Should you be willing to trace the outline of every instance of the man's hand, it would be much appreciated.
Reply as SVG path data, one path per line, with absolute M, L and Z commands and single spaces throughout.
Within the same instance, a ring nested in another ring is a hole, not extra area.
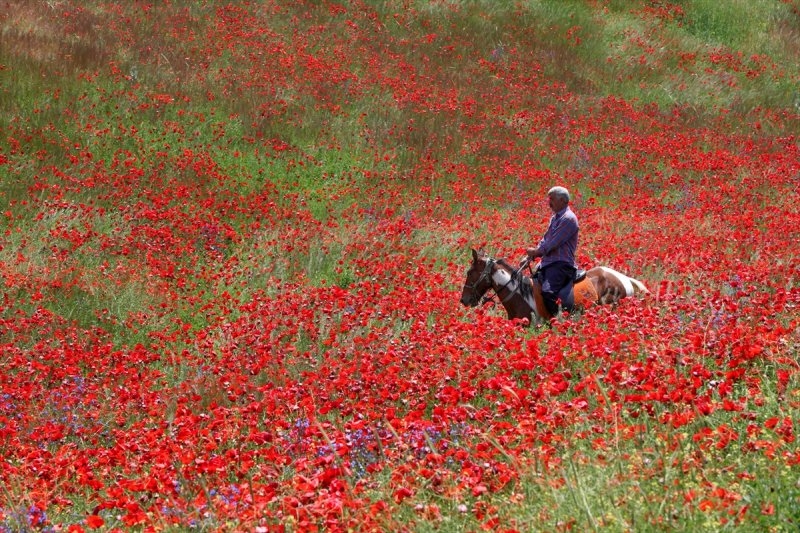
M 532 259 L 539 257 L 540 257 L 544 254 L 538 249 L 540 248 L 527 248 L 526 251 L 527 256 Z

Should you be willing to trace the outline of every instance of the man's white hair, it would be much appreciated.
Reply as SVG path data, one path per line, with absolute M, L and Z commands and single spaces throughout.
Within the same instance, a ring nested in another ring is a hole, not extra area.
M 568 202 L 570 201 L 570 194 L 568 190 L 564 187 L 560 186 L 556 186 L 551 188 L 548 192 L 548 196 L 554 195 L 564 199 Z

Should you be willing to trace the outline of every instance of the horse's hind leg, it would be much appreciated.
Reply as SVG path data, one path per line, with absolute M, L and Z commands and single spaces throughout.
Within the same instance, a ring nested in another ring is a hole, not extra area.
M 601 299 L 601 304 L 610 304 L 615 305 L 623 296 L 622 291 L 617 287 L 613 286 L 609 286 L 605 290 Z
M 616 302 L 622 297 L 621 288 L 604 277 L 599 276 L 597 277 L 592 277 L 591 281 L 595 287 L 598 302 L 604 305 L 617 303 Z

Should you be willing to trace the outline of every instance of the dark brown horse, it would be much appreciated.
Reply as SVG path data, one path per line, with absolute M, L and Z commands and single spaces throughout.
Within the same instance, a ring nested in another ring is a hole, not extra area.
M 494 259 L 483 252 L 472 249 L 473 261 L 467 273 L 460 301 L 464 306 L 477 307 L 483 300 L 487 292 L 493 290 L 507 311 L 509 319 L 526 319 L 531 323 L 536 323 L 542 320 L 548 322 L 552 317 L 546 309 L 539 284 L 535 275 L 538 265 L 532 269 L 533 275 L 529 277 L 522 274 L 523 268 L 515 268 L 502 259 Z M 593 303 L 609 304 L 638 293 L 648 293 L 646 287 L 640 282 L 608 267 L 594 267 L 579 277 L 571 287 L 571 293 L 562 294 L 562 301 L 569 299 L 574 303 L 573 308 L 581 308 Z

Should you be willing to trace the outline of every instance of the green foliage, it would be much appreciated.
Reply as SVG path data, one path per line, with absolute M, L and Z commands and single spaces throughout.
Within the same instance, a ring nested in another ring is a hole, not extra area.
M 198 412 L 244 400 L 228 394 L 204 367 L 248 346 L 228 346 L 225 327 L 243 318 L 242 308 L 261 297 L 287 297 L 280 291 L 363 288 L 373 282 L 408 299 L 403 282 L 385 283 L 396 271 L 411 276 L 419 269 L 436 272 L 451 293 L 455 258 L 472 239 L 510 248 L 530 236 L 503 229 L 503 221 L 530 216 L 529 190 L 556 176 L 568 176 L 605 243 L 584 246 L 594 256 L 613 253 L 629 235 L 658 240 L 665 222 L 658 218 L 634 228 L 629 218 L 602 214 L 645 189 L 660 201 L 640 207 L 669 215 L 685 212 L 706 171 L 677 170 L 662 161 L 628 159 L 629 145 L 614 146 L 602 136 L 603 127 L 619 127 L 647 139 L 646 125 L 606 123 L 577 136 L 558 130 L 578 116 L 590 123 L 607 95 L 646 107 L 644 117 L 669 115 L 701 125 L 720 109 L 731 112 L 745 129 L 762 108 L 777 114 L 797 105 L 796 19 L 784 2 L 691 0 L 680 4 L 684 14 L 674 19 L 642 15 L 641 6 L 660 6 L 662 2 L 602 2 L 453 0 L 365 3 L 377 16 L 353 21 L 318 2 L 287 5 L 273 13 L 254 10 L 271 31 L 258 36 L 285 54 L 339 64 L 326 39 L 364 59 L 351 61 L 342 81 L 306 79 L 314 70 L 298 64 L 293 87 L 280 75 L 259 85 L 250 75 L 248 49 L 200 50 L 179 35 L 210 30 L 215 3 L 181 1 L 147 7 L 170 13 L 174 18 L 152 16 L 138 31 L 152 39 L 112 44 L 103 30 L 103 5 L 90 3 L 77 13 L 78 26 L 98 35 L 64 36 L 27 18 L 16 24 L 0 17 L 0 194 L 0 261 L 6 286 L 3 319 L 34 315 L 41 307 L 81 330 L 100 330 L 115 350 L 162 341 L 163 359 L 153 364 L 166 388 L 186 391 Z M 736 509 L 747 504 L 747 525 L 768 530 L 799 522 L 797 474 L 783 461 L 773 461 L 767 449 L 781 437 L 764 430 L 763 450 L 748 449 L 747 429 L 775 417 L 800 420 L 796 398 L 784 403 L 774 370 L 765 368 L 762 389 L 776 392 L 764 405 L 746 404 L 747 412 L 722 410 L 665 432 L 648 427 L 667 412 L 655 401 L 648 416 L 595 396 L 546 450 L 531 449 L 527 464 L 516 463 L 494 436 L 476 434 L 460 444 L 470 452 L 492 450 L 514 470 L 516 478 L 497 492 L 456 501 L 426 480 L 412 503 L 397 506 L 397 520 L 422 531 L 484 529 L 488 509 L 519 530 L 662 530 L 711 531 L 737 525 L 726 495 L 701 501 L 718 487 L 735 492 Z M 310 328 L 293 330 L 291 320 L 263 335 L 275 350 L 302 354 L 283 368 L 253 370 L 256 385 L 283 385 L 325 365 L 327 333 L 359 310 L 350 307 L 326 315 L 312 308 Z M 407 350 L 409 330 L 440 328 L 438 312 L 409 306 L 389 318 L 374 315 L 355 322 L 337 337 L 347 358 L 389 320 L 385 341 Z M 367 501 L 391 501 L 395 481 L 389 471 L 377 473 L 363 489 Z M 664 262 L 648 264 L 636 257 L 638 272 L 656 286 L 677 276 Z M 367 24 L 385 40 L 347 41 L 348 23 Z M 728 443 L 696 438 L 708 427 L 732 427 L 739 434 Z M 24 512 L 3 524 L 24 530 L 25 491 L 11 486 L 13 508 Z M 612 191 L 596 171 L 602 158 L 604 171 L 633 167 Z M 303 51 L 292 49 L 291 33 L 314 30 L 322 36 Z M 470 409 L 494 409 L 498 398 L 488 389 L 476 395 Z M 721 232 L 713 215 L 697 220 L 700 235 L 711 237 Z M 405 68 L 375 72 L 372 63 L 393 54 Z M 373 268 L 392 261 L 398 242 L 414 255 L 398 259 L 404 268 Z M 520 96 L 505 100 L 491 89 L 510 79 Z M 463 89 L 453 101 L 425 93 L 430 87 Z M 394 191 L 378 190 L 370 180 L 376 175 L 405 185 Z M 165 431 L 171 433 L 179 402 L 173 398 L 165 408 Z M 180 337 L 184 330 L 209 334 L 202 349 Z M 685 328 L 709 316 L 660 316 Z M 469 147 L 470 131 L 490 130 L 485 145 Z M 181 214 L 174 228 L 158 218 L 159 211 Z M 77 500 L 69 516 L 91 512 L 88 503 Z M 536 462 L 539 451 L 553 454 L 547 471 Z M 780 67 L 761 73 L 762 53 Z M 162 261 L 175 269 L 154 274 L 149 265 Z M 202 227 L 207 222 L 225 228 L 210 238 Z M 722 374 L 725 365 L 709 358 L 701 363 Z M 524 334 L 545 351 L 540 330 Z M 24 349 L 45 338 L 46 332 L 26 337 Z M 527 182 L 511 178 L 531 169 L 538 173 Z M 628 438 L 600 441 L 593 435 L 619 435 L 624 430 Z M 326 417 L 341 426 L 346 416 L 332 411 Z M 427 418 L 436 402 L 435 391 L 428 391 Z M 414 94 L 401 83 L 413 77 L 419 92 Z M 438 225 L 445 218 L 459 221 L 443 232 Z M 224 527 L 210 518 L 199 529 Z M 202 480 L 184 480 L 202 494 Z M 106 526 L 123 526 L 108 512 Z M 205 360 L 182 360 L 184 350 Z M 725 253 L 742 244 L 730 237 Z M 727 297 L 739 290 L 726 285 L 720 289 Z M 456 464 L 451 488 L 459 490 Z M 675 172 L 675 181 L 654 178 Z M 512 420 L 499 412 L 494 423 Z M 743 386 L 731 396 L 748 397 Z M 562 404 L 583 399 L 573 393 Z
M 743 47 L 758 50 L 767 42 L 771 23 L 782 9 L 779 3 L 767 0 L 748 1 L 742 0 L 733 0 L 726 2 L 707 0 L 690 0 L 683 5 L 686 11 L 685 29 L 705 42 L 716 43 L 735 49 Z

